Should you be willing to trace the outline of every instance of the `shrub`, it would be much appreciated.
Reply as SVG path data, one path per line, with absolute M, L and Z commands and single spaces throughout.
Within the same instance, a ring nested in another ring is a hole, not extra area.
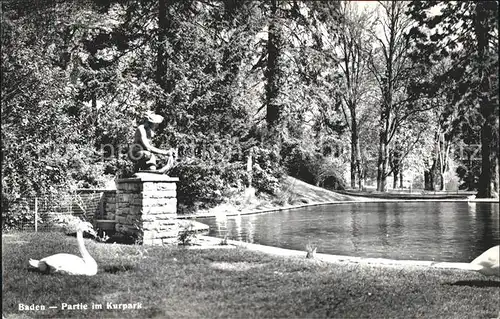
M 258 165 L 254 165 L 253 170 L 253 180 L 252 185 L 256 188 L 257 192 L 262 192 L 274 195 L 278 193 L 280 189 L 280 185 L 279 178 L 274 174 L 262 168 Z
M 319 152 L 312 151 L 301 146 L 301 145 L 292 143 L 285 146 L 282 151 L 284 165 L 290 175 L 311 184 L 313 184 L 332 189 L 345 189 L 346 182 L 343 176 L 344 164 L 341 158 L 337 158 L 331 155 L 327 157 L 322 156 Z
M 3 206 L 2 209 L 2 231 L 15 230 L 22 230 L 26 226 L 33 227 L 35 223 L 35 218 L 34 213 L 30 210 L 27 200 L 17 200 L 9 204 L 7 207 Z
M 235 162 L 233 163 L 227 163 L 224 167 L 221 173 L 221 177 L 225 183 L 225 187 L 224 191 L 227 191 L 227 188 L 234 188 L 242 191 L 244 187 L 248 185 L 249 181 L 249 175 L 246 169 L 245 163 L 241 162 Z
M 321 154 L 305 149 L 298 144 L 289 144 L 284 147 L 282 152 L 284 165 L 290 175 L 311 184 L 316 184 L 318 180 L 318 173 L 321 160 Z
M 280 154 L 274 149 L 269 149 L 258 147 L 254 147 L 252 150 L 253 154 L 252 177 L 252 185 L 256 188 L 257 192 L 263 192 L 275 195 L 280 189 L 280 178 L 284 176 L 284 171 L 280 165 Z
M 182 226 L 179 232 L 178 237 L 178 243 L 184 246 L 192 244 L 196 241 L 197 237 L 196 231 L 193 223 L 189 223 L 183 226 Z
M 206 206 L 215 205 L 222 202 L 225 189 L 234 182 L 233 178 L 237 178 L 240 176 L 237 171 L 239 166 L 226 163 L 222 163 L 204 162 L 198 159 L 195 159 L 188 162 L 182 162 L 171 170 L 170 175 L 179 177 L 179 182 L 177 186 L 177 197 L 181 205 L 193 206 L 196 202 L 200 202 Z
M 179 177 L 179 182 L 177 186 L 177 196 L 181 210 L 189 211 L 191 207 L 200 208 L 207 208 L 218 204 L 223 201 L 225 196 L 236 190 L 240 191 L 249 184 L 250 176 L 246 169 L 246 162 L 240 161 L 231 162 L 224 160 L 217 162 L 214 160 L 209 161 L 196 158 L 183 160 L 175 167 L 171 170 L 170 175 Z M 253 161 L 252 170 L 252 185 L 259 192 L 263 192 L 271 194 L 276 194 L 280 187 L 280 179 L 283 175 L 283 171 L 280 166 L 279 155 L 277 151 L 257 147 L 252 148 L 252 157 Z
M 283 163 L 289 175 L 297 178 L 307 183 L 314 183 L 315 178 L 314 174 L 312 170 L 313 163 L 315 160 L 313 154 L 307 151 L 302 148 L 297 144 L 288 144 L 283 148 L 282 153 L 283 159 Z
M 339 190 L 344 190 L 347 184 L 344 178 L 343 172 L 345 167 L 341 159 L 329 157 L 321 160 L 318 171 L 317 176 L 316 184 L 322 187 L 330 189 Z
M 116 155 L 116 157 L 112 157 L 106 158 L 104 169 L 104 174 L 112 175 L 116 176 L 120 178 L 127 178 L 131 177 L 134 173 L 134 164 L 128 157 L 128 148 L 126 148 Z

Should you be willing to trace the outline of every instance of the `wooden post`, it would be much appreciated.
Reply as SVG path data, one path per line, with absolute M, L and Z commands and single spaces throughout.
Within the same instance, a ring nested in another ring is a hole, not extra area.
M 39 198 L 35 197 L 34 206 L 35 223 L 35 232 L 37 232 L 38 226 L 38 199 Z

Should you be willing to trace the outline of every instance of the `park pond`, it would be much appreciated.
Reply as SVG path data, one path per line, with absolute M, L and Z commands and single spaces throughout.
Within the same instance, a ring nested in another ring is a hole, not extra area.
M 363 257 L 396 259 L 403 260 L 424 260 L 469 262 L 488 248 L 499 244 L 500 237 L 499 222 L 499 204 L 484 202 L 469 203 L 464 201 L 448 202 L 426 201 L 413 202 L 392 202 L 350 203 L 315 206 L 258 214 L 231 216 L 221 216 L 197 219 L 201 222 L 210 226 L 209 236 L 213 236 L 277 247 L 305 251 L 307 244 L 317 248 L 318 253 Z

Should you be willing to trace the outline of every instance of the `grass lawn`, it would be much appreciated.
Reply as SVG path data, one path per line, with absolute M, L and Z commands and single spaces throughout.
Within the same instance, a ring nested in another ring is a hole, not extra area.
M 265 318 L 272 317 L 295 318 L 363 318 L 445 317 L 450 318 L 490 318 L 499 316 L 500 284 L 499 278 L 490 278 L 474 273 L 441 269 L 410 268 L 368 265 L 349 263 L 329 263 L 295 257 L 279 257 L 245 250 L 241 248 L 195 250 L 191 249 L 133 246 L 104 244 L 86 240 L 87 248 L 99 265 L 98 275 L 90 277 L 40 274 L 27 268 L 29 258 L 40 258 L 59 252 L 78 253 L 76 238 L 57 233 L 13 233 L 2 236 L 3 247 L 2 254 L 3 273 L 2 290 L 3 315 L 7 318 L 42 317 L 133 318 Z M 74 304 L 102 304 L 105 309 L 107 301 L 116 304 L 141 303 L 142 308 L 134 310 L 61 310 L 61 303 Z M 58 306 L 58 308 L 41 311 L 19 311 L 19 303 L 30 305 Z

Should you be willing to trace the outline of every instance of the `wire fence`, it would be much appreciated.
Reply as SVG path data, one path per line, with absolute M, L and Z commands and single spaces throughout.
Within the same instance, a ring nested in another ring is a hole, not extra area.
M 105 192 L 101 191 L 85 191 L 71 194 L 59 195 L 45 195 L 41 196 L 20 198 L 12 202 L 8 203 L 7 207 L 2 207 L 2 230 L 37 231 L 51 231 L 58 227 L 58 219 L 65 215 L 72 215 L 95 224 L 96 220 L 102 219 L 106 219 L 105 212 Z

